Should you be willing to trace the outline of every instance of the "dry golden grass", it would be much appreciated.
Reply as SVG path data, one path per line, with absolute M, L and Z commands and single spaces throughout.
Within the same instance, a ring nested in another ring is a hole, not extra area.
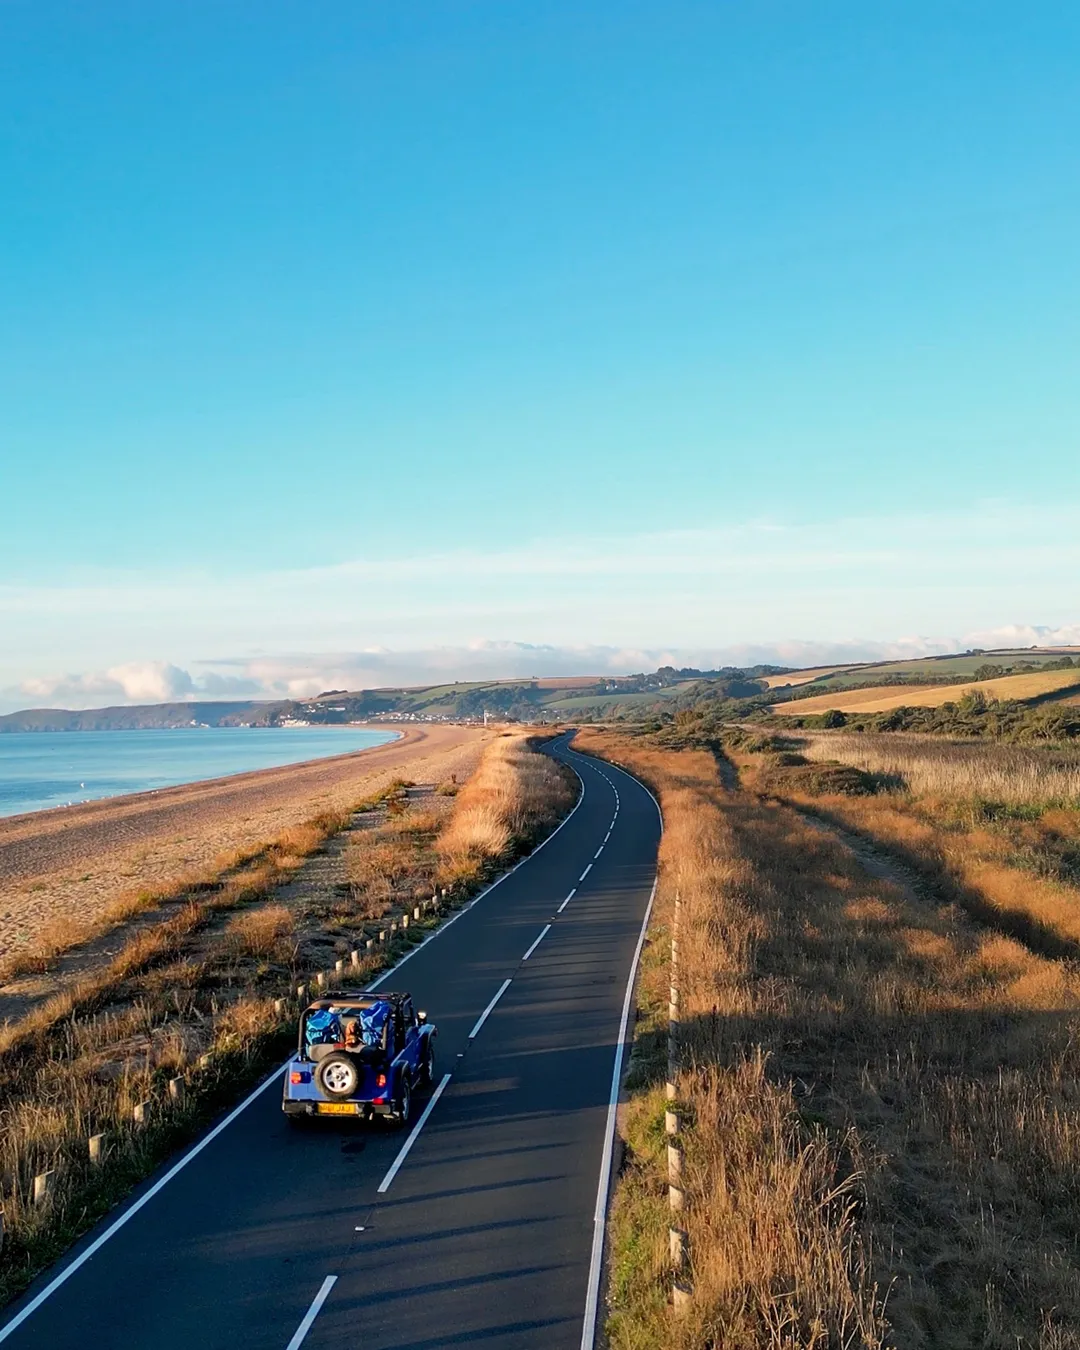
M 431 893 L 437 862 L 435 840 L 450 814 L 451 803 L 446 797 L 436 797 L 432 806 L 392 817 L 373 830 L 364 831 L 353 838 L 346 853 L 345 869 L 351 888 L 350 910 L 355 916 L 375 919 L 390 911 L 395 904 L 408 905 Z
M 1040 747 L 1021 747 L 989 742 L 956 742 L 937 737 L 887 733 L 823 733 L 799 732 L 799 751 L 808 759 L 827 762 L 833 760 L 898 780 L 913 793 L 1017 804 L 1080 803 L 1080 751 L 1055 751 Z
M 454 799 L 453 813 L 437 844 L 440 860 L 439 884 L 452 884 L 478 874 L 492 861 L 524 849 L 546 831 L 572 806 L 577 789 L 567 770 L 533 748 L 527 735 L 509 732 L 489 744 L 477 770 Z
M 858 797 L 805 793 L 783 784 L 783 773 L 769 777 L 770 792 L 819 813 L 888 852 L 947 899 L 1052 955 L 1080 957 L 1080 770 L 1069 765 L 1069 753 L 995 745 L 958 745 L 926 738 L 889 736 L 810 736 L 799 738 L 807 755 L 838 760 L 904 781 L 911 788 Z M 745 779 L 752 787 L 757 780 L 758 766 L 751 757 L 739 756 Z M 1072 807 L 1055 804 L 1072 791 Z
M 239 914 L 232 918 L 226 928 L 227 939 L 236 955 L 265 959 L 281 951 L 282 940 L 291 934 L 293 927 L 293 915 L 289 909 L 281 905 L 270 905 Z
M 939 707 L 948 702 L 956 702 L 966 694 L 979 692 L 988 699 L 1026 701 L 1077 685 L 1080 677 L 1074 669 L 1007 676 L 989 680 L 944 686 L 884 686 L 866 689 L 844 690 L 773 705 L 772 712 L 782 715 L 811 715 L 833 710 L 848 712 L 875 713 L 902 707 Z
M 183 898 L 218 891 L 217 908 L 248 902 L 261 895 L 285 873 L 293 870 L 350 821 L 352 812 L 340 810 L 325 812 L 309 821 L 289 827 L 267 843 L 236 851 L 219 858 L 220 866 L 184 875 L 162 890 L 125 896 L 89 916 L 61 915 L 45 924 L 30 942 L 0 960 L 0 985 L 28 972 L 45 972 L 65 953 L 90 943 L 135 918 L 157 911 Z
M 665 819 L 657 913 L 642 975 L 642 1002 L 627 1115 L 629 1154 L 616 1195 L 613 1218 L 611 1345 L 619 1350 L 894 1346 L 1002 1350 L 1075 1346 L 1080 1317 L 1080 1037 L 1080 970 L 973 921 L 955 906 L 868 871 L 852 851 L 781 806 L 721 789 L 711 755 L 670 752 L 593 731 L 578 741 L 635 769 L 659 791 Z M 679 1089 L 689 1123 L 685 1136 L 687 1207 L 695 1296 L 689 1316 L 675 1322 L 664 1300 L 666 1227 L 662 1086 L 668 926 L 675 888 L 682 896 L 681 991 L 686 1023 Z

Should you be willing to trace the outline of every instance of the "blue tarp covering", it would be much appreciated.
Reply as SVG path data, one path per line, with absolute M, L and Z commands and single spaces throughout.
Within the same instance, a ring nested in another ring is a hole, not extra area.
M 380 1002 L 369 1009 L 360 1012 L 359 1017 L 363 1039 L 366 1045 L 376 1046 L 381 1044 L 383 1030 L 390 1016 L 391 1010 L 389 1004 Z
M 341 1026 L 341 1016 L 358 1018 L 364 1045 L 377 1046 L 381 1044 L 384 1028 L 391 1014 L 389 1003 L 377 1002 L 370 1008 L 361 1010 L 345 1009 L 340 1010 L 331 1009 L 314 1012 L 308 1016 L 305 1029 L 305 1040 L 307 1045 L 342 1043 L 344 1036 Z

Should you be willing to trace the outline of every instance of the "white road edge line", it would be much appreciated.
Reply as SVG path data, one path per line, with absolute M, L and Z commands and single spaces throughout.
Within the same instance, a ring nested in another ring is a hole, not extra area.
M 253 1102 L 284 1073 L 286 1065 L 277 1069 L 181 1158 L 152 1186 L 128 1208 L 93 1242 L 68 1265 L 23 1309 L 0 1329 L 0 1341 L 6 1340 L 23 1322 L 82 1266 L 117 1232 Z
M 625 994 L 613 1068 L 594 1220 L 594 1230 L 581 1344 L 581 1350 L 594 1350 L 604 1247 L 607 1208 L 613 1159 L 613 1148 L 626 1038 L 639 962 L 654 902 L 657 885 L 654 881 L 635 950 Z
M 298 1350 L 305 1338 L 333 1286 L 338 1278 L 335 1274 L 325 1278 L 316 1296 L 285 1350 Z
M 557 913 L 561 913 L 569 903 L 576 893 L 576 888 L 572 889 L 558 908 Z
M 430 1098 L 424 1110 L 399 1153 L 377 1189 L 377 1193 L 382 1194 L 388 1190 L 397 1173 L 416 1140 L 439 1098 L 451 1080 L 452 1074 L 446 1073 Z M 292 1350 L 291 1346 L 286 1350 Z
M 585 878 L 588 874 L 591 869 L 593 864 L 590 862 L 587 866 L 584 871 L 579 878 L 579 884 L 584 881 Z
M 549 922 L 528 949 L 522 958 L 522 962 L 527 961 L 553 926 Z
M 47 1284 L 43 1290 L 24 1308 L 0 1328 L 0 1342 L 4 1341 L 25 1321 L 183 1168 L 230 1124 L 285 1071 L 290 1060 L 273 1071 L 270 1076 L 185 1154 L 146 1192 L 117 1218 L 103 1233 Z M 424 946 L 448 927 L 532 858 L 555 837 L 577 812 L 585 798 L 586 791 L 584 779 L 571 764 L 567 764 L 578 779 L 581 790 L 577 801 L 571 811 L 539 845 L 472 900 L 468 905 L 457 911 L 389 969 L 368 984 L 366 988 L 375 989 L 393 974 Z
M 590 755 L 586 755 L 567 746 L 567 753 L 592 764 L 603 763 L 620 773 L 631 781 L 637 787 L 643 789 L 652 801 L 656 809 L 663 829 L 663 814 L 658 800 L 647 784 L 636 778 L 620 765 L 612 761 L 604 761 Z M 616 788 L 616 800 L 618 805 L 620 801 Z
M 613 1148 L 625 1042 L 638 966 L 655 898 L 657 883 L 655 879 L 643 921 L 625 995 L 622 1020 L 613 1068 L 612 1081 L 594 1220 L 594 1231 L 581 1344 L 581 1350 L 594 1350 L 599 1302 L 599 1289 L 603 1263 L 606 1214 L 613 1160 Z M 659 802 L 648 786 L 619 766 L 613 766 L 646 792 L 656 808 L 662 832 L 664 827 L 663 813 Z M 566 753 L 586 759 L 592 758 L 568 748 Z
M 479 1032 L 487 1018 L 512 982 L 511 978 L 507 978 L 480 1016 L 468 1036 L 468 1040 L 473 1040 Z

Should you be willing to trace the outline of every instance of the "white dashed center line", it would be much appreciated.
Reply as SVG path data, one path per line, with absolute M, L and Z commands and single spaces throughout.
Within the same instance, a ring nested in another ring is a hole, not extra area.
M 558 908 L 557 913 L 561 913 L 576 893 L 576 888 L 573 888 Z
M 475 1038 L 486 1020 L 511 983 L 511 979 L 507 978 L 503 983 L 493 998 L 482 1013 L 471 1031 L 468 1038 L 470 1041 Z
M 423 1112 L 399 1153 L 377 1189 L 379 1194 L 386 1192 L 416 1140 L 439 1098 L 451 1080 L 452 1075 L 448 1073 L 443 1078 L 431 1096 Z M 286 1350 L 292 1350 L 291 1346 Z
M 298 1350 L 301 1345 L 338 1277 L 334 1275 L 326 1277 L 308 1310 L 285 1350 Z
M 549 923 L 544 928 L 525 953 L 522 959 L 523 962 L 528 960 L 543 939 L 550 930 L 552 925 Z
M 592 868 L 593 864 L 590 862 L 583 872 L 579 878 L 579 884 L 583 881 L 588 874 Z

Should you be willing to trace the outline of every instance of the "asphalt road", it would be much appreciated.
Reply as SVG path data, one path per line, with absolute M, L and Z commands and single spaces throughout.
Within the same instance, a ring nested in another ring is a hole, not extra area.
M 649 792 L 625 773 L 570 751 L 560 739 L 551 752 L 574 765 L 585 786 L 579 806 L 542 848 L 408 957 L 384 987 L 410 990 L 438 1028 L 437 1101 L 417 1103 L 411 1132 L 327 1121 L 303 1132 L 289 1129 L 280 1111 L 280 1076 L 247 1101 L 188 1161 L 164 1170 L 136 1194 L 137 1212 L 107 1221 L 4 1315 L 0 1338 L 11 1350 L 192 1350 L 398 1350 L 477 1345 L 494 1350 L 570 1350 L 589 1345 L 599 1276 L 598 1193 L 605 1191 L 620 1027 L 654 878 L 661 821 Z

